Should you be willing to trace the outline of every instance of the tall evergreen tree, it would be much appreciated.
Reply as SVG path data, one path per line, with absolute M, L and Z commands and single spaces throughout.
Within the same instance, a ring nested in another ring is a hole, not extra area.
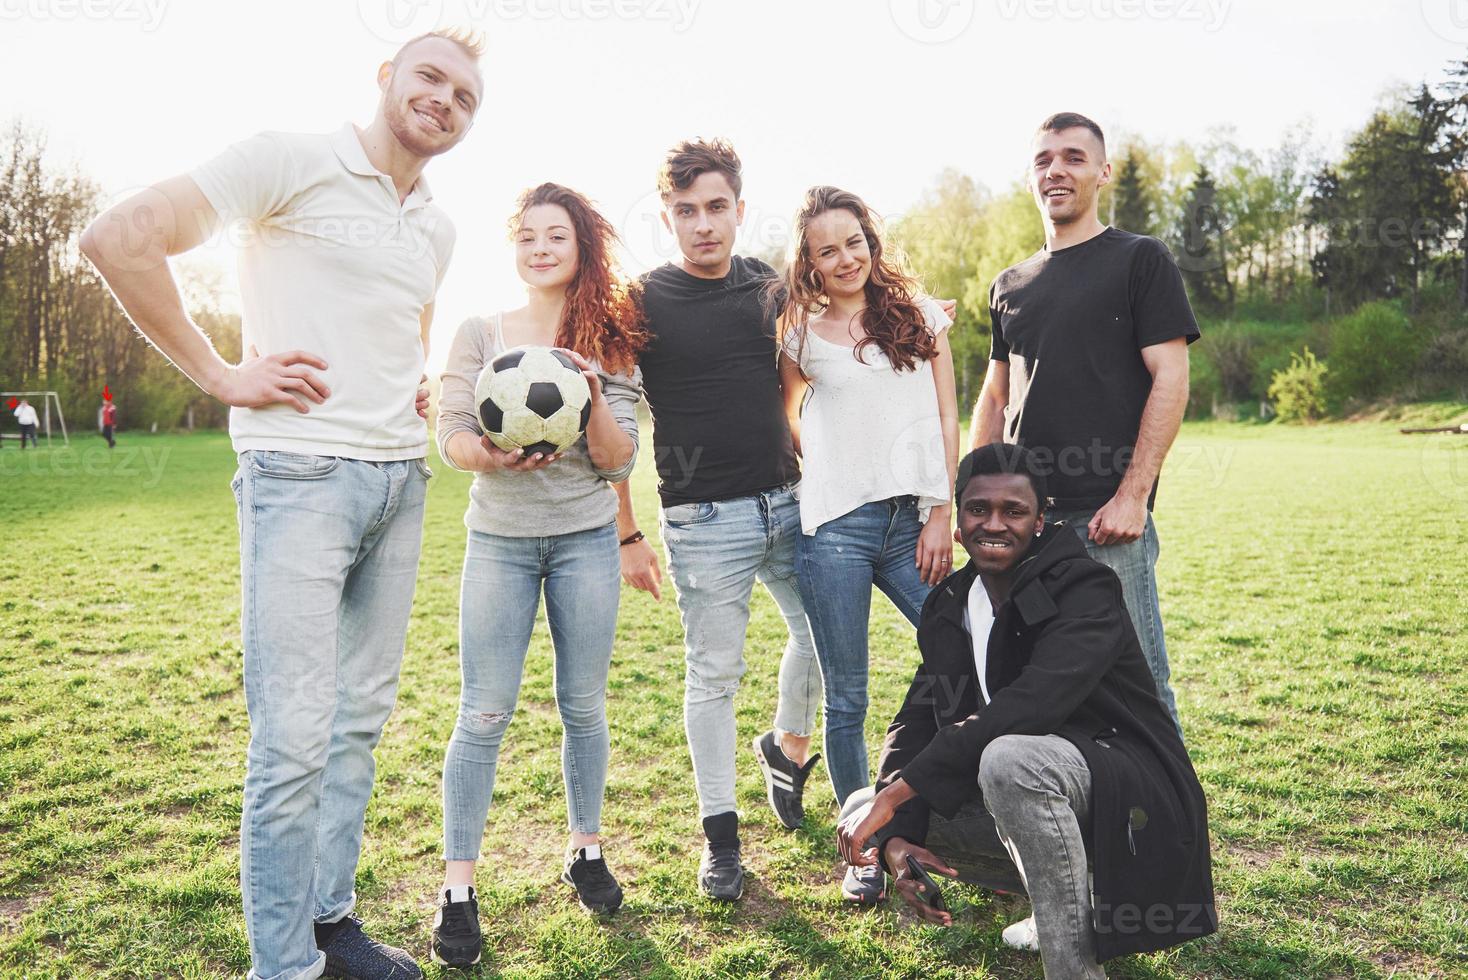
M 1132 154 L 1128 152 L 1117 164 L 1116 172 L 1113 225 L 1121 229 L 1141 235 L 1152 235 L 1151 208 L 1148 191 L 1142 171 Z
M 1178 262 L 1193 303 L 1199 309 L 1212 314 L 1225 314 L 1232 309 L 1234 298 L 1233 286 L 1228 275 L 1224 225 L 1218 206 L 1218 193 L 1213 177 L 1205 165 L 1199 164 L 1193 182 L 1185 197 L 1177 231 L 1180 248 Z

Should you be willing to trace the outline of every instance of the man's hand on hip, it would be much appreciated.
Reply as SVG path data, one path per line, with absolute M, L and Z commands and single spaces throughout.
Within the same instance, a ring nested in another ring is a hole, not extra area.
M 1096 545 L 1103 545 L 1127 543 L 1140 539 L 1145 529 L 1147 516 L 1146 497 L 1138 499 L 1118 493 L 1095 513 L 1088 526 L 1089 536 Z

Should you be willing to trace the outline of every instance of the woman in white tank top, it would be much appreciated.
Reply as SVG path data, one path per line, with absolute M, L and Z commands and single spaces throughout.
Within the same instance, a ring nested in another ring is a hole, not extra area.
M 782 320 L 780 372 L 792 429 L 802 456 L 801 521 L 797 568 L 800 588 L 814 637 L 825 683 L 825 755 L 838 803 L 871 782 L 864 737 L 868 668 L 868 626 L 872 588 L 877 586 L 915 626 L 928 592 L 952 570 L 951 492 L 957 461 L 959 432 L 952 360 L 946 332 L 952 321 L 934 300 L 923 295 L 884 246 L 876 217 L 856 195 L 831 187 L 811 188 L 796 218 L 784 286 L 789 296 Z M 867 904 L 886 897 L 881 868 L 848 868 L 842 894 L 850 901 Z

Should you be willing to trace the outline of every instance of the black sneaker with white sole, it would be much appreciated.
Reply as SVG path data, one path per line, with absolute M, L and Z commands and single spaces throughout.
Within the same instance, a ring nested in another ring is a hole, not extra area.
M 445 887 L 441 893 L 432 928 L 431 955 L 434 962 L 451 967 L 466 968 L 479 963 L 482 953 L 482 936 L 478 916 L 477 894 L 471 885 Z
M 404 950 L 390 946 L 373 939 L 364 932 L 361 919 L 350 915 L 334 923 L 319 923 L 314 926 L 317 947 L 326 955 L 326 964 L 323 976 L 351 978 L 358 980 L 421 980 L 423 974 L 411 956 Z
M 699 870 L 699 887 L 708 897 L 722 901 L 736 901 L 743 895 L 744 871 L 741 862 L 737 812 L 730 811 L 703 818 L 702 822 L 706 839 Z
M 786 756 L 779 744 L 777 731 L 771 730 L 753 740 L 752 745 L 767 785 L 767 799 L 783 826 L 790 830 L 798 829 L 803 821 L 803 790 L 809 775 L 821 755 L 814 755 L 802 766 L 798 766 Z
M 623 891 L 602 857 L 599 845 L 588 845 L 567 856 L 561 881 L 575 888 L 581 906 L 588 911 L 597 914 L 604 914 L 616 911 L 623 902 Z

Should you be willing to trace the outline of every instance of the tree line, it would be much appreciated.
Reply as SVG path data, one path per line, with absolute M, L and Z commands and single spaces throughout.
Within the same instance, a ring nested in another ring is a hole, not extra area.
M 1112 181 L 1102 192 L 1101 217 L 1112 226 L 1162 239 L 1173 251 L 1205 330 L 1194 349 L 1193 414 L 1215 414 L 1239 403 L 1266 402 L 1274 376 L 1310 350 L 1330 388 L 1319 395 L 1335 409 L 1378 398 L 1468 396 L 1468 64 L 1465 58 L 1432 82 L 1388 94 L 1331 160 L 1304 124 L 1264 153 L 1241 146 L 1227 127 L 1198 144 L 1160 143 L 1129 134 L 1111 140 Z M 103 206 L 101 187 L 78 170 L 55 167 L 47 157 L 44 134 L 17 121 L 0 136 L 0 389 L 55 389 L 70 417 L 89 420 L 105 385 L 111 385 L 127 428 L 222 425 L 225 411 L 146 347 L 76 246 L 81 231 Z M 890 223 L 890 233 L 930 292 L 959 300 L 952 340 L 961 400 L 971 402 L 986 370 L 990 325 L 987 290 L 997 272 L 1040 249 L 1044 240 L 1038 213 L 1022 179 L 997 192 L 955 169 L 942 172 L 914 207 Z M 183 283 L 188 308 L 228 359 L 240 355 L 238 317 L 220 309 L 216 284 L 188 276 Z
M 1349 356 L 1392 357 L 1398 362 L 1385 379 L 1348 388 L 1342 379 L 1329 400 L 1339 409 L 1368 398 L 1468 396 L 1468 343 L 1463 312 L 1468 305 L 1468 179 L 1468 64 L 1451 65 L 1438 82 L 1388 94 L 1332 160 L 1304 123 L 1265 153 L 1240 146 L 1230 128 L 1218 129 L 1204 142 L 1161 144 L 1133 135 L 1111 140 L 1112 182 L 1101 191 L 1100 216 L 1109 225 L 1166 241 L 1177 260 L 1205 335 L 1195 350 L 1195 415 L 1266 396 L 1273 374 L 1313 342 L 1316 354 L 1333 345 Z M 931 292 L 959 298 L 958 328 L 952 339 L 962 397 L 971 399 L 983 377 L 989 341 L 988 287 L 997 272 L 1039 250 L 1045 240 L 1038 214 L 1022 179 L 996 193 L 958 171 L 945 171 L 917 206 L 891 224 L 894 236 Z M 1363 380 L 1355 365 L 1344 365 L 1335 377 Z M 1374 339 L 1397 342 L 1393 350 L 1370 350 Z

